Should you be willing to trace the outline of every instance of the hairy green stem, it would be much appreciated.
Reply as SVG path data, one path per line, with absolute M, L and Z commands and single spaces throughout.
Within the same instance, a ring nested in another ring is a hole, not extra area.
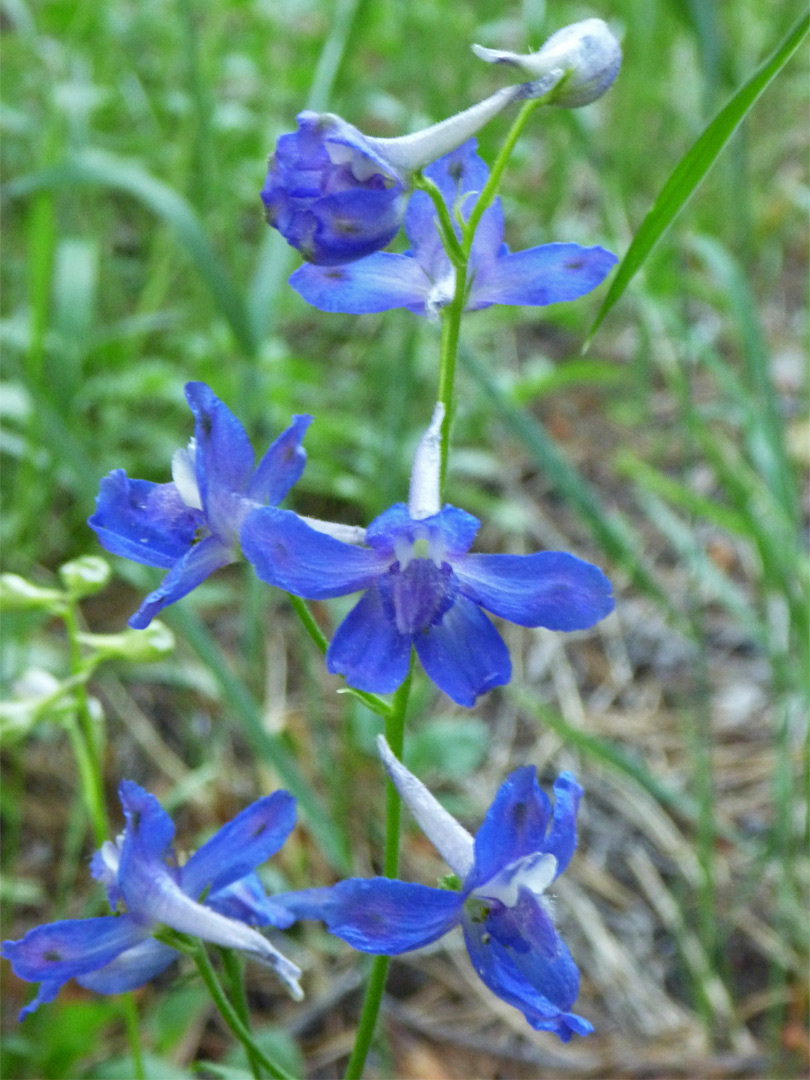
M 130 1050 L 134 1080 L 146 1080 L 140 1036 L 137 1007 L 133 993 L 129 991 L 121 995 L 122 1012 L 125 1024 L 128 1042 Z
M 203 943 L 187 939 L 187 944 L 181 949 L 193 959 L 211 997 L 225 1022 L 237 1039 L 243 1044 L 252 1065 L 254 1061 L 265 1069 L 274 1080 L 294 1080 L 287 1072 L 272 1062 L 262 1051 L 254 1041 L 251 1033 L 224 992 Z M 172 944 L 177 947 L 173 940 Z
M 223 967 L 227 978 L 230 995 L 235 1011 L 246 1029 L 250 1031 L 250 1018 L 243 976 L 243 965 L 239 956 L 233 949 L 219 947 L 219 952 L 223 962 Z M 255 1080 L 262 1080 L 261 1064 L 251 1048 L 245 1048 L 252 1075 Z
M 383 994 L 389 962 L 389 956 L 374 956 L 354 1045 L 345 1074 L 345 1080 L 357 1080 L 361 1077 L 374 1032 Z M 393 878 L 397 874 L 399 861 L 400 820 L 401 799 L 393 784 L 386 780 L 386 830 L 383 872 L 386 877 Z M 413 669 L 413 655 L 412 651 L 410 669 L 404 682 L 395 693 L 391 715 L 386 717 L 385 737 L 395 755 L 401 759 L 404 745 L 404 727 Z

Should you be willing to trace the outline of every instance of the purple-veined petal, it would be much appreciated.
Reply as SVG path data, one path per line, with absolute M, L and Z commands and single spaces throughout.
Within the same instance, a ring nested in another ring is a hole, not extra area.
M 311 236 L 304 236 L 299 247 L 300 252 L 308 261 L 327 266 L 350 262 L 366 257 L 386 246 L 396 236 L 402 222 L 405 197 L 401 189 L 395 188 L 375 190 L 367 188 L 355 188 L 331 194 L 317 200 L 310 209 L 317 223 Z
M 486 931 L 485 924 L 465 917 L 462 922 L 465 940 L 472 964 L 482 981 L 498 996 L 521 1011 L 528 1022 L 534 1029 L 552 1031 L 564 1042 L 569 1042 L 573 1033 L 586 1035 L 594 1030 L 587 1020 L 568 1010 L 576 999 L 579 985 L 579 974 L 565 944 L 558 937 L 558 952 L 553 960 L 529 953 L 517 954 L 503 946 Z M 526 961 L 526 971 L 516 963 L 516 956 Z
M 490 263 L 480 261 L 466 310 L 475 310 L 492 304 L 538 306 L 573 300 L 587 293 L 598 286 L 618 260 L 613 254 L 599 246 L 585 247 L 572 243 L 552 243 L 499 257 Z
M 269 925 L 286 928 L 294 921 L 294 917 L 281 906 L 275 903 L 274 898 L 266 895 L 257 874 L 251 873 L 215 893 L 208 894 L 205 905 L 232 919 L 236 919 L 251 926 L 264 926 Z
M 64 920 L 36 927 L 18 941 L 3 941 L 1 954 L 10 961 L 15 974 L 28 981 L 63 982 L 74 976 L 84 974 L 103 966 L 142 939 L 144 932 L 128 915 L 112 916 L 78 920 Z
M 224 826 L 190 857 L 180 872 L 180 885 L 186 894 L 198 900 L 205 889 L 212 895 L 249 874 L 281 848 L 294 826 L 296 818 L 296 801 L 287 791 L 279 790 L 253 803 Z
M 560 941 L 553 920 L 542 901 L 527 887 L 519 889 L 516 901 L 510 908 L 502 903 L 495 903 L 487 916 L 485 929 L 495 940 L 514 954 L 533 952 L 546 960 L 553 960 L 558 954 Z M 553 862 L 553 857 L 544 856 Z
M 148 565 L 169 568 L 186 552 L 193 542 L 198 528 L 204 524 L 203 514 L 185 504 L 173 483 L 157 484 L 147 481 L 130 479 L 123 470 L 117 469 L 101 480 L 95 513 L 88 519 L 88 524 L 95 532 L 102 546 L 109 552 Z
M 474 861 L 474 844 L 472 836 L 444 808 L 430 792 L 393 754 L 384 737 L 380 734 L 377 739 L 378 750 L 389 776 L 422 830 L 456 875 L 464 882 L 472 868 Z
M 500 787 L 475 837 L 475 887 L 482 886 L 493 878 L 505 867 L 528 854 L 547 850 L 545 839 L 551 809 L 549 800 L 538 784 L 534 766 L 523 766 L 512 772 Z
M 487 554 L 467 554 L 454 560 L 453 566 L 464 592 L 489 611 L 520 625 L 533 627 L 540 626 L 553 630 L 571 631 L 589 628 L 612 611 L 614 606 L 611 584 L 599 568 L 567 553 L 545 551 L 529 555 Z
M 306 462 L 306 453 L 300 444 L 312 420 L 310 415 L 295 415 L 289 427 L 276 438 L 260 461 L 247 486 L 246 494 L 248 498 L 256 502 L 277 505 L 301 476 Z
M 414 646 L 426 672 L 436 685 L 458 704 L 472 708 L 477 697 L 495 687 L 507 683 L 511 676 L 511 663 L 507 649 L 499 633 L 484 613 L 467 597 L 459 595 L 451 608 L 447 611 L 439 625 L 430 627 L 426 632 L 414 636 Z
M 543 848 L 557 859 L 557 876 L 567 867 L 577 845 L 576 817 L 583 790 L 570 771 L 562 771 L 555 781 L 553 787 L 555 799 L 552 821 Z
M 218 488 L 231 492 L 244 492 L 253 470 L 254 456 L 250 442 L 242 425 L 223 402 L 203 382 L 188 382 L 185 388 L 186 398 L 195 418 L 196 468 L 198 485 L 203 507 L 207 513 L 208 503 Z
M 378 252 L 354 262 L 337 266 L 318 266 L 305 263 L 290 276 L 289 283 L 306 302 L 323 311 L 335 313 L 363 314 L 380 312 L 403 307 L 422 313 L 431 283 L 415 259 L 406 255 Z
M 193 545 L 164 578 L 159 587 L 147 596 L 137 611 L 129 620 L 129 626 L 135 629 L 144 629 L 160 610 L 185 596 L 216 570 L 236 560 L 236 554 L 216 537 L 210 536 Z
M 350 686 L 373 693 L 391 693 L 399 687 L 407 675 L 410 660 L 411 644 L 410 636 L 401 634 L 394 623 L 383 610 L 379 591 L 376 585 L 370 588 L 339 625 L 326 652 L 326 664 L 330 672 L 342 675 Z
M 102 967 L 77 977 L 79 984 L 88 989 L 103 994 L 121 993 L 140 987 L 167 968 L 178 956 L 176 950 L 150 937 L 139 942 Z
M 346 941 L 355 949 L 376 954 L 393 955 L 422 947 L 444 935 L 457 924 L 461 916 L 463 898 L 459 893 L 377 877 L 369 879 L 347 879 L 330 888 L 314 889 L 281 894 L 275 897 L 276 902 L 285 906 L 297 919 L 319 919 L 325 922 L 330 932 Z
M 261 579 L 286 591 L 310 599 L 324 599 L 354 593 L 367 587 L 388 567 L 383 557 L 370 549 L 344 543 L 311 528 L 292 512 L 270 507 L 261 507 L 250 512 L 244 520 L 240 534 L 242 551 Z

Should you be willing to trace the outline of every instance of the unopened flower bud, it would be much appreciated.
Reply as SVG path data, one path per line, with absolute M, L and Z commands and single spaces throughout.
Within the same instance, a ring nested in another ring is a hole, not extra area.
M 566 108 L 576 108 L 589 104 L 607 91 L 617 76 L 622 60 L 620 44 L 602 19 L 593 18 L 570 25 L 553 34 L 536 53 L 520 54 L 472 45 L 473 52 L 486 62 L 505 65 L 520 70 L 532 80 L 523 86 L 521 96 L 525 98 L 545 97 L 548 104 Z

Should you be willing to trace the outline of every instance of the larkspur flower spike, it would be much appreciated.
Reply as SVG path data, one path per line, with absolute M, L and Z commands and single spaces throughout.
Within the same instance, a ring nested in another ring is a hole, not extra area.
M 512 669 L 506 645 L 484 610 L 520 625 L 567 631 L 589 628 L 614 609 L 610 583 L 598 568 L 564 552 L 541 552 L 531 555 L 469 554 L 480 522 L 462 510 L 439 502 L 439 433 L 444 407 L 439 403 L 415 456 L 408 504 L 397 503 L 374 520 L 365 532 L 366 546 L 350 545 L 312 528 L 294 513 L 270 507 L 253 510 L 245 519 L 240 536 L 242 551 L 262 580 L 306 599 L 326 599 L 363 591 L 363 595 L 336 630 L 326 653 L 327 668 L 358 689 L 378 693 L 394 692 L 406 677 L 413 647 L 432 681 L 457 703 L 471 708 L 478 696 L 509 681 Z
M 275 440 L 255 469 L 253 449 L 241 424 L 204 383 L 190 381 L 184 390 L 195 419 L 195 434 L 188 447 L 177 451 L 172 458 L 172 483 L 159 484 L 130 478 L 117 468 L 101 481 L 95 514 L 87 521 L 106 550 L 134 561 L 167 569 L 169 573 L 129 620 L 130 627 L 143 630 L 160 610 L 183 597 L 219 568 L 239 559 L 238 536 L 241 523 L 252 508 L 268 503 L 275 505 L 283 499 L 302 473 L 307 456 L 300 444 L 312 418 L 306 415 L 294 416 L 291 425 Z
M 309 303 L 323 311 L 357 314 L 374 313 L 400 307 L 434 320 L 454 298 L 457 274 L 444 249 L 437 226 L 435 206 L 426 192 L 416 190 L 409 201 L 404 223 L 411 249 L 405 254 L 377 252 L 343 267 L 325 267 L 305 264 L 292 273 L 288 283 Z M 613 254 L 600 246 L 585 247 L 575 243 L 550 243 L 511 254 L 503 241 L 504 225 L 500 199 L 496 199 L 482 216 L 471 247 L 466 282 L 465 311 L 475 311 L 495 305 L 543 306 L 577 299 L 598 286 L 618 260 Z M 470 140 L 425 169 L 425 176 L 436 184 L 447 206 L 459 240 L 462 233 L 456 216 L 458 212 L 466 222 L 489 177 L 489 169 L 476 152 L 475 140 Z
M 118 788 L 127 826 L 115 843 L 105 842 L 90 863 L 93 876 L 105 886 L 113 916 L 61 921 L 34 928 L 21 941 L 3 941 L 2 952 L 20 978 L 41 984 L 35 998 L 20 1012 L 20 1019 L 55 998 L 63 984 L 73 977 L 84 987 L 102 994 L 121 993 L 143 985 L 170 965 L 179 956 L 175 949 L 154 939 L 153 931 L 163 925 L 210 942 L 242 951 L 273 969 L 297 1001 L 303 996 L 298 983 L 301 971 L 253 927 L 264 925 L 287 927 L 293 920 L 288 912 L 266 896 L 254 869 L 282 847 L 296 821 L 295 798 L 280 790 L 252 804 L 215 834 L 180 867 L 172 850 L 174 825 L 156 798 L 131 781 L 123 780 Z
M 547 890 L 568 865 L 576 847 L 576 816 L 582 790 L 571 772 L 561 772 L 553 786 L 555 801 L 553 811 L 531 765 L 516 769 L 503 783 L 474 838 L 448 813 L 422 783 L 399 762 L 381 735 L 377 743 L 387 773 L 423 831 L 457 876 L 459 891 L 382 878 L 345 880 L 332 887 L 281 894 L 273 899 L 297 919 L 323 919 L 331 932 L 359 950 L 391 956 L 428 945 L 460 924 L 473 967 L 490 990 L 520 1011 L 534 1029 L 554 1032 L 566 1043 L 575 1034 L 586 1035 L 594 1031 L 589 1021 L 571 1011 L 579 993 L 579 972 L 556 928 Z

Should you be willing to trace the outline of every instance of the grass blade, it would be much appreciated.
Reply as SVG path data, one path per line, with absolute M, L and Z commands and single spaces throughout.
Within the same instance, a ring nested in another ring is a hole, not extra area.
M 88 149 L 58 164 L 24 176 L 8 184 L 6 194 L 10 197 L 21 197 L 36 192 L 64 188 L 72 189 L 77 185 L 97 185 L 126 192 L 144 204 L 157 216 L 173 228 L 194 265 L 201 274 L 240 345 L 249 358 L 255 355 L 257 343 L 243 298 L 234 287 L 229 273 L 219 258 L 192 207 L 177 191 L 133 163 L 97 149 Z
M 643 222 L 618 268 L 607 295 L 589 332 L 584 348 L 587 349 L 605 317 L 622 295 L 630 281 L 643 264 L 661 237 L 672 223 L 706 175 L 738 126 L 756 101 L 798 48 L 810 27 L 810 14 L 805 14 L 796 24 L 776 51 L 737 92 L 709 125 L 675 168 Z

